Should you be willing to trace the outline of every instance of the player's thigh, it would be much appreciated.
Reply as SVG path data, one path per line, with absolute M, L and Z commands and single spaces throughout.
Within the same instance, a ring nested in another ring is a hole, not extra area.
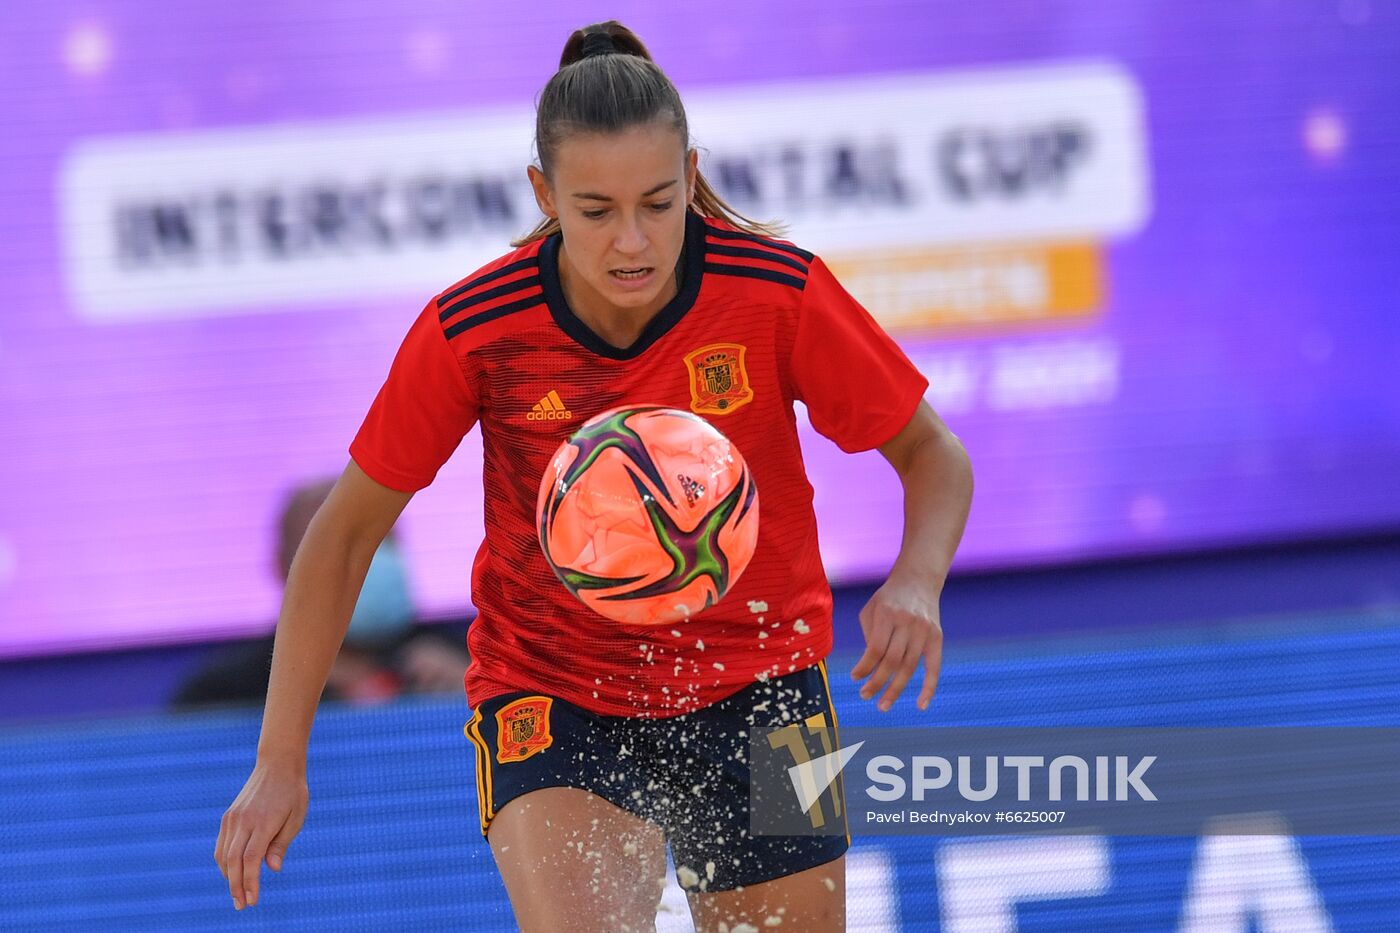
M 775 929 L 825 933 L 845 930 L 845 872 L 843 855 L 833 861 L 789 875 L 746 887 L 714 893 L 690 893 L 688 897 L 697 933 L 717 933 L 722 930 L 732 930 L 745 923 L 758 930 Z
M 506 803 L 490 824 L 488 839 L 523 933 L 538 931 L 652 931 L 666 875 L 665 837 L 658 827 L 585 790 L 552 786 L 525 794 Z

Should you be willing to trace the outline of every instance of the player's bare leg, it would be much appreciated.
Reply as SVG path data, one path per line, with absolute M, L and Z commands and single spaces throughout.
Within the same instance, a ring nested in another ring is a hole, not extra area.
M 522 933 L 653 932 L 666 876 L 665 834 L 653 825 L 582 789 L 556 787 L 534 791 L 510 801 L 491 822 L 488 838 Z
M 734 930 L 744 924 L 766 933 L 770 930 L 810 933 L 838 933 L 845 930 L 845 873 L 843 857 L 786 877 L 736 890 L 713 893 L 691 893 L 688 898 L 697 933 L 719 933 L 722 929 Z

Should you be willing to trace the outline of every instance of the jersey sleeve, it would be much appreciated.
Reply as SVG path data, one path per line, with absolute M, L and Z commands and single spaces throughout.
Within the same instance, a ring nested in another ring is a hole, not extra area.
M 413 324 L 397 353 L 386 379 L 349 449 L 351 458 L 366 474 L 380 484 L 402 492 L 415 492 L 429 485 L 479 417 L 479 403 L 454 352 L 450 348 L 438 318 L 437 301 L 431 301 Z
M 912 418 L 929 382 L 861 304 L 849 294 L 819 258 L 812 259 L 799 313 L 791 365 L 797 398 L 805 402 L 813 427 L 848 453 L 872 449 L 892 439 Z

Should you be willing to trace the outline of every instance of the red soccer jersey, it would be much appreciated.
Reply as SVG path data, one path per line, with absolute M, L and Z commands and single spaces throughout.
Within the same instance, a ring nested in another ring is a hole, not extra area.
M 470 629 L 471 664 L 465 679 L 470 704 L 518 690 L 554 695 L 599 714 L 664 717 L 709 705 L 759 680 L 811 666 L 829 653 L 832 642 L 831 596 L 819 555 L 812 494 L 801 457 L 792 402 L 803 400 L 815 428 L 850 453 L 889 441 L 910 420 L 928 382 L 818 258 L 786 242 L 744 233 L 723 222 L 688 215 L 682 286 L 631 347 L 619 350 L 598 338 L 568 308 L 558 277 L 559 235 L 514 250 L 438 295 L 415 321 L 349 453 L 376 482 L 407 493 L 427 486 L 473 424 L 481 424 L 484 454 L 485 539 L 475 561 L 471 592 L 479 614 Z M 538 545 L 534 511 L 539 483 L 554 450 L 586 419 L 615 406 L 644 404 L 695 411 L 708 419 L 738 447 L 752 471 L 761 502 L 758 542 L 751 564 L 723 600 L 692 619 L 654 629 L 620 625 L 588 611 L 557 581 Z

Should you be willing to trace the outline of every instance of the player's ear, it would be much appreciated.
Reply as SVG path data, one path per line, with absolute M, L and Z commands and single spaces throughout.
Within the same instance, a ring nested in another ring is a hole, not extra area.
M 543 214 L 553 219 L 558 219 L 558 212 L 555 206 L 552 187 L 544 173 L 537 166 L 531 165 L 527 167 L 527 172 L 537 204 Z

